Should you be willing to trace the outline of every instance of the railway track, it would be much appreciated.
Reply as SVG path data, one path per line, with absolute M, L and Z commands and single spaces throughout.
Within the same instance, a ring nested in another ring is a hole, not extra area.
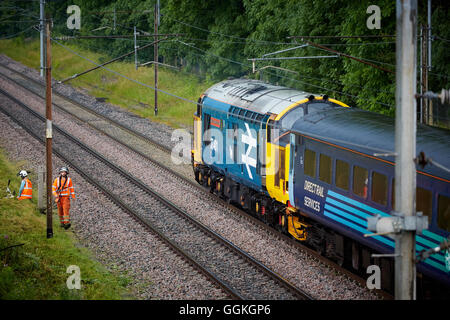
M 207 227 L 198 222 L 187 213 L 153 190 L 111 162 L 58 127 L 54 125 L 53 148 L 54 152 L 85 178 L 103 192 L 116 204 L 157 235 L 191 264 L 226 291 L 232 298 L 243 299 L 313 299 L 308 294 L 297 288 L 228 241 Z M 1 94 L 13 101 L 16 107 L 12 108 L 5 105 L 1 106 L 1 110 L 42 143 L 45 143 L 43 131 L 45 119 L 29 107 L 3 90 L 0 90 Z M 106 188 L 104 181 L 109 181 Z
M 171 160 L 170 156 L 171 150 L 168 146 L 162 144 L 138 132 L 127 126 L 105 116 L 69 98 L 62 95 L 53 93 L 54 97 L 54 106 L 65 112 L 66 112 L 106 135 L 117 142 L 151 162 L 156 166 L 164 170 L 175 179 L 188 183 L 203 193 L 206 198 L 216 201 L 224 210 L 229 211 L 240 216 L 261 228 L 265 231 L 282 240 L 299 250 L 305 252 L 311 256 L 332 268 L 337 272 L 365 286 L 365 279 L 364 279 L 330 260 L 322 256 L 313 250 L 307 247 L 272 228 L 256 218 L 239 209 L 232 205 L 226 203 L 215 195 L 211 194 L 206 188 L 201 186 L 195 181 L 191 165 L 174 165 Z M 43 84 L 33 79 L 21 74 L 10 68 L 0 64 L 0 72 L 4 77 L 25 89 L 43 98 L 45 97 L 44 88 Z M 392 299 L 392 296 L 383 291 L 376 292 L 386 299 Z M 13 75 L 8 77 L 2 69 L 10 71 Z

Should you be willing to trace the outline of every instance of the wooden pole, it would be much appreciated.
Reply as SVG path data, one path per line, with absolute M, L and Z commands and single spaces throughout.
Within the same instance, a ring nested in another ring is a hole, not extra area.
M 51 29 L 49 16 L 47 16 L 46 23 L 46 84 L 46 154 L 46 161 L 47 179 L 46 177 L 47 193 L 47 238 L 53 238 L 52 217 L 52 99 L 51 76 L 51 45 L 50 40 L 51 36 L 50 29 Z

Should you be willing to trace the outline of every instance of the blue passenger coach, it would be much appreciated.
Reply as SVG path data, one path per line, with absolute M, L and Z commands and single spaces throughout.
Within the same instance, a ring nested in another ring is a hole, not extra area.
M 394 153 L 394 119 L 360 110 L 344 108 L 335 108 L 323 112 L 304 116 L 293 125 L 290 140 L 295 147 L 291 149 L 292 166 L 290 170 L 289 188 L 293 206 L 298 209 L 307 221 L 315 221 L 353 240 L 365 247 L 371 248 L 375 252 L 392 253 L 396 242 L 388 236 L 363 237 L 371 232 L 367 230 L 367 218 L 375 215 L 390 216 L 395 204 L 395 159 L 391 156 L 377 156 L 377 154 Z M 416 153 L 424 152 L 425 158 L 432 158 L 431 162 L 417 166 L 416 211 L 421 211 L 429 219 L 429 228 L 416 237 L 416 252 L 437 246 L 450 235 L 450 173 L 436 166 L 432 161 L 450 168 L 450 131 L 418 125 Z M 418 265 L 418 271 L 450 286 L 450 271 L 446 269 L 445 251 L 433 255 Z M 370 252 L 354 245 L 349 249 L 353 256 L 352 261 L 356 269 L 360 263 L 370 264 Z M 344 255 L 346 249 L 337 236 L 332 240 L 334 249 Z M 316 239 L 312 236 L 311 242 L 327 244 L 327 239 Z

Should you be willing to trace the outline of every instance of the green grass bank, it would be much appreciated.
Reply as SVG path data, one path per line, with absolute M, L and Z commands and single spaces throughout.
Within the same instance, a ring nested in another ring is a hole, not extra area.
M 103 69 L 98 69 L 66 82 L 76 88 L 81 89 L 95 97 L 106 97 L 108 102 L 128 110 L 142 117 L 158 122 L 164 123 L 174 128 L 190 128 L 192 124 L 192 116 L 196 108 L 195 104 L 174 97 L 162 92 L 158 92 L 158 116 L 154 116 L 154 90 L 135 83 Z M 200 81 L 196 76 L 177 71 L 161 66 L 158 69 L 158 88 L 175 95 L 196 102 L 200 95 L 213 84 Z M 96 66 L 90 62 L 79 57 L 57 44 L 53 44 L 52 51 L 52 77 L 61 80 Z M 17 38 L 9 40 L 0 40 L 0 52 L 29 67 L 39 70 L 40 65 L 39 48 L 39 41 L 29 39 Z M 148 85 L 154 87 L 154 67 L 142 67 L 136 70 L 134 63 L 120 61 L 107 65 L 107 67 L 128 77 Z M 67 41 L 63 43 L 81 55 L 97 63 L 103 63 L 115 57 L 108 57 L 79 48 Z
M 79 244 L 71 230 L 60 229 L 57 215 L 53 214 L 53 228 L 54 236 L 50 239 L 46 239 L 46 217 L 37 210 L 37 186 L 33 185 L 33 200 L 20 200 L 9 198 L 5 198 L 7 182 L 11 180 L 10 190 L 18 192 L 20 185 L 20 179 L 16 174 L 25 163 L 12 163 L 7 160 L 4 150 L 0 149 L 0 300 L 18 299 L 23 300 L 77 300 L 84 299 L 88 300 L 99 299 L 103 300 L 128 299 L 133 297 L 127 286 L 131 280 L 125 275 L 109 271 L 99 262 L 95 260 L 91 252 Z M 81 289 L 68 289 L 66 281 L 72 274 L 65 273 L 70 265 L 77 265 L 80 269 Z M 30 174 L 31 181 L 35 181 L 33 174 Z

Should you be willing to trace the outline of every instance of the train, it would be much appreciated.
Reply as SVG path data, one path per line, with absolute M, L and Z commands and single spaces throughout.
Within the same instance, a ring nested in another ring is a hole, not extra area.
M 394 149 L 395 120 L 386 116 L 351 107 L 326 95 L 313 94 L 252 79 L 229 79 L 213 85 L 200 96 L 194 116 L 191 159 L 196 181 L 226 201 L 234 204 L 280 231 L 302 242 L 339 264 L 348 266 L 356 272 L 364 273 L 367 267 L 374 264 L 380 266 L 382 288 L 393 293 L 394 273 L 394 259 L 389 257 L 372 257 L 372 253 L 393 254 L 395 242 L 389 235 L 363 236 L 374 232 L 367 230 L 367 219 L 376 215 L 387 217 L 392 215 L 395 204 L 395 166 Z M 436 247 L 450 236 L 450 173 L 445 168 L 450 168 L 450 131 L 418 124 L 416 149 L 425 159 L 431 159 L 437 164 L 422 162 L 417 165 L 416 210 L 428 217 L 428 228 L 416 236 L 416 252 Z M 418 281 L 439 283 L 446 289 L 450 288 L 449 252 L 440 251 L 417 265 Z

